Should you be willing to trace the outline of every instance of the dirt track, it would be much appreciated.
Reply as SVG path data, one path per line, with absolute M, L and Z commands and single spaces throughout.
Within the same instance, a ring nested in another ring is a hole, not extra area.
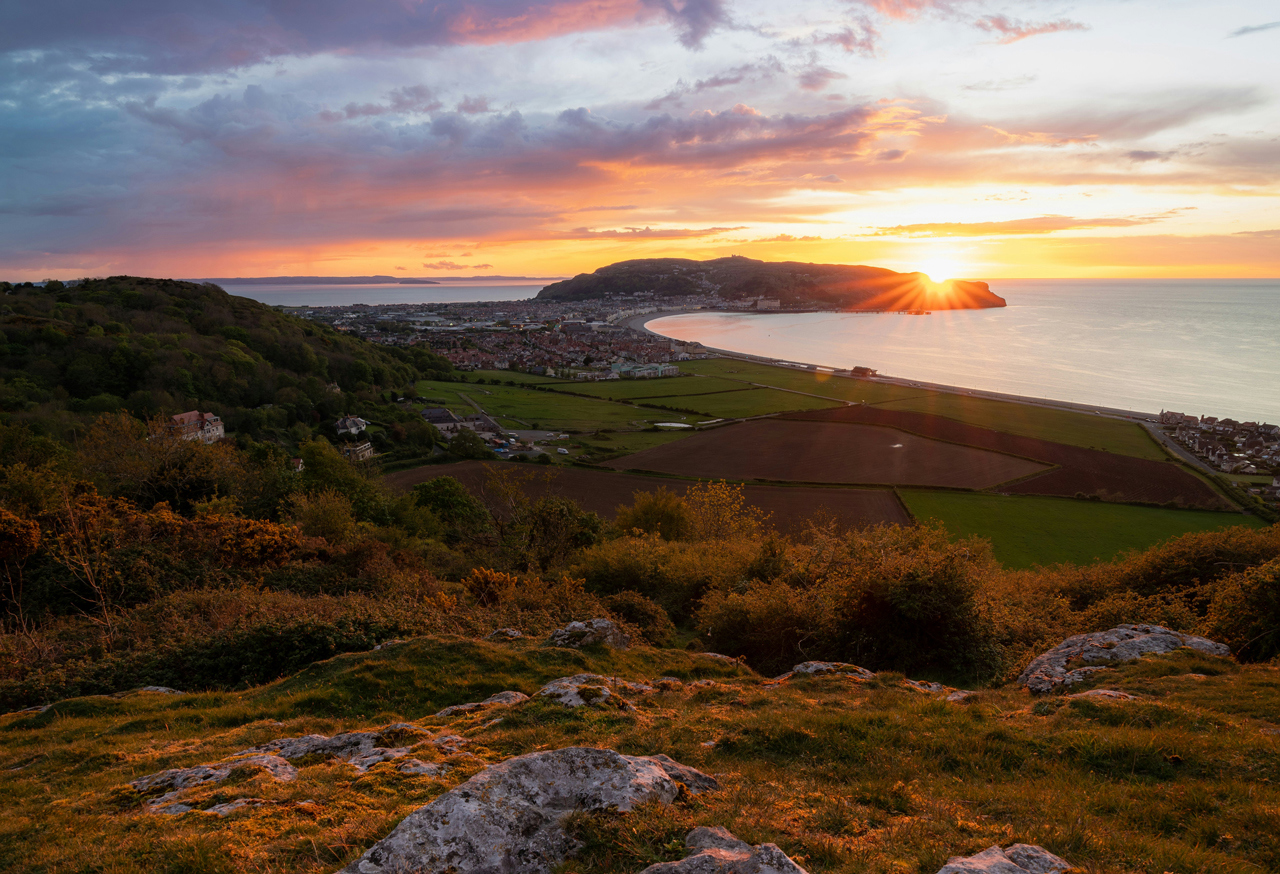
M 1235 509 L 1209 485 L 1173 463 L 1141 459 L 990 430 L 929 414 L 882 409 L 872 406 L 850 406 L 831 410 L 786 414 L 785 419 L 796 422 L 889 426 L 923 436 L 1039 460 L 1058 468 L 999 489 L 1002 493 L 1065 496 L 1095 496 L 1110 500 L 1158 503 L 1223 510 Z
M 406 490 L 417 484 L 442 475 L 454 476 L 472 491 L 477 492 L 483 487 L 488 467 L 537 475 L 527 492 L 532 496 L 555 494 L 574 499 L 583 507 L 611 520 L 619 505 L 630 504 L 636 491 L 653 491 L 663 487 L 680 494 L 694 484 L 690 481 L 578 468 L 548 468 L 537 465 L 490 462 L 463 462 L 449 465 L 433 465 L 387 475 L 385 479 L 393 488 Z M 748 502 L 772 514 L 772 522 L 781 531 L 795 531 L 804 527 L 804 522 L 820 513 L 833 517 L 845 527 L 863 527 L 880 523 L 907 524 L 912 520 L 892 492 L 886 490 L 789 486 L 748 485 L 743 488 Z

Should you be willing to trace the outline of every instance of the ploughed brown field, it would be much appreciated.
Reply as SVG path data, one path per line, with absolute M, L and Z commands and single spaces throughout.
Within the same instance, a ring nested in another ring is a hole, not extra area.
M 1209 485 L 1172 462 L 1147 460 L 991 430 L 928 414 L 863 406 L 848 406 L 835 409 L 786 414 L 786 419 L 798 424 L 827 426 L 841 422 L 846 427 L 878 426 L 895 428 L 925 437 L 1034 459 L 1057 467 L 997 489 L 1000 493 L 1060 496 L 1094 496 L 1106 500 L 1153 503 L 1226 510 L 1235 509 Z
M 822 483 L 907 485 L 983 489 L 1049 469 L 1046 464 L 981 448 L 957 445 L 882 426 L 772 419 L 747 422 L 703 432 L 610 462 L 607 466 L 677 475 L 743 480 L 763 480 Z
M 534 498 L 550 494 L 571 498 L 586 509 L 612 520 L 618 506 L 632 503 L 636 491 L 655 491 L 662 487 L 681 495 L 695 483 L 690 481 L 578 468 L 547 468 L 536 465 L 501 462 L 469 461 L 446 465 L 433 465 L 386 475 L 385 480 L 394 488 L 407 490 L 420 483 L 442 475 L 454 476 L 473 493 L 481 493 L 490 468 L 531 476 L 525 491 Z M 910 524 L 911 517 L 893 493 L 886 490 L 757 485 L 746 485 L 743 490 L 747 502 L 771 514 L 773 525 L 784 532 L 802 529 L 806 521 L 816 516 L 833 518 L 843 527 L 862 527 L 878 524 Z

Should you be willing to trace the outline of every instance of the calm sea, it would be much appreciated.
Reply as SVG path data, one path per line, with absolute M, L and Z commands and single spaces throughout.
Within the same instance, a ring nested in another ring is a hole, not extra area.
M 390 284 L 330 285 L 246 285 L 226 284 L 221 287 L 230 294 L 246 297 L 271 305 L 296 306 L 348 306 L 354 304 L 426 304 L 489 301 L 525 300 L 534 297 L 546 284 L 513 283 L 509 284 L 484 284 L 412 285 Z
M 687 314 L 650 321 L 646 327 L 663 335 L 739 352 L 843 368 L 859 365 L 875 368 L 885 375 L 1014 394 L 1152 412 L 1164 409 L 1245 420 L 1280 422 L 1280 280 L 992 280 L 991 290 L 1008 300 L 1007 308 L 933 313 L 927 316 L 829 313 L 787 314 Z

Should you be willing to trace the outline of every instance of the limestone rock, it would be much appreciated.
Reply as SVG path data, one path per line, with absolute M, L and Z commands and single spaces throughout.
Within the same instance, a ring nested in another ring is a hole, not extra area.
M 617 649 L 628 649 L 632 640 L 613 621 L 602 618 L 596 618 L 585 622 L 571 622 L 564 627 L 553 632 L 548 640 L 548 644 L 553 646 L 575 648 L 591 645 L 600 644 Z
M 942 684 L 930 681 L 921 681 L 909 679 L 904 679 L 904 684 L 911 688 L 921 692 L 932 694 L 948 692 L 951 690 Z
M 699 655 L 735 665 L 741 665 L 742 661 L 741 658 L 729 656 L 728 655 L 712 652 L 702 652 Z
M 1060 874 L 1069 870 L 1071 865 L 1059 857 L 1038 846 L 1022 844 L 1015 844 L 1006 850 L 993 846 L 982 852 L 969 857 L 952 857 L 937 874 Z
M 614 691 L 615 680 L 600 675 L 584 673 L 551 681 L 536 693 L 534 697 L 547 697 L 567 707 L 578 707 L 588 705 L 618 706 L 624 709 L 632 709 L 632 705 Z
M 977 692 L 966 690 L 955 690 L 946 695 L 944 700 L 951 703 L 965 703 L 976 696 Z
M 379 651 L 398 645 L 405 643 L 406 641 L 402 639 L 391 639 L 378 644 L 373 647 L 373 651 Z
M 472 712 L 496 706 L 509 706 L 529 700 L 529 696 L 516 691 L 504 691 L 491 696 L 483 701 L 456 705 L 444 708 L 435 715 L 439 717 L 449 717 L 459 714 Z
M 1017 679 L 1033 693 L 1049 692 L 1060 686 L 1069 686 L 1082 680 L 1094 671 L 1104 669 L 1097 662 L 1121 662 L 1134 660 L 1148 655 L 1166 653 L 1185 647 L 1216 656 L 1229 656 L 1228 646 L 1205 638 L 1179 632 L 1161 626 L 1126 624 L 1104 631 L 1076 635 L 1036 658 Z M 1083 663 L 1084 667 L 1074 667 L 1075 663 Z
M 610 750 L 569 748 L 523 755 L 492 766 L 408 816 L 389 835 L 344 869 L 341 874 L 389 874 L 407 871 L 452 871 L 458 874 L 545 874 L 579 846 L 560 826 L 564 815 L 577 810 L 595 811 L 613 808 L 625 812 L 647 801 L 671 802 L 683 792 L 695 794 L 719 788 L 714 779 L 663 756 L 631 757 Z
M 837 676 L 848 677 L 860 680 L 874 680 L 875 674 L 867 669 L 852 664 L 836 662 L 810 661 L 795 666 L 788 672 L 773 679 L 772 683 L 784 682 L 796 676 Z
M 411 746 L 430 739 L 430 733 L 409 723 L 397 723 L 378 730 L 362 732 L 348 732 L 333 736 L 311 735 L 295 738 L 282 738 L 262 744 L 245 751 L 240 755 L 265 754 L 277 756 L 287 760 L 295 760 L 310 756 L 318 756 L 349 762 L 361 773 L 381 762 L 403 757 L 409 753 Z M 433 742 L 445 740 L 437 737 Z
M 171 695 L 181 695 L 186 694 L 181 691 L 167 687 L 159 686 L 144 686 L 137 691 L 144 693 L 149 693 Z
M 654 864 L 643 870 L 640 874 L 808 874 L 773 843 L 752 846 L 740 840 L 722 827 L 697 827 L 686 836 L 686 845 L 692 852 L 681 861 Z
M 185 805 L 171 803 L 185 790 L 227 779 L 235 769 L 244 768 L 264 770 L 277 780 L 286 782 L 294 780 L 297 775 L 297 770 L 282 757 L 273 755 L 251 754 L 229 759 L 215 764 L 165 770 L 133 781 L 128 785 L 142 794 L 159 794 L 150 802 L 155 812 L 168 813 L 180 813 L 192 809 Z M 184 808 L 180 810 L 171 809 L 178 807 Z
M 522 638 L 523 634 L 519 630 L 511 628 L 500 628 L 495 630 L 485 637 L 486 640 L 513 640 Z

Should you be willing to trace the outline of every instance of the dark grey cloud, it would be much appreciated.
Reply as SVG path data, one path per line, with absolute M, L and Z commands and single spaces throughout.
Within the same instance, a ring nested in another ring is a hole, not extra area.
M 1239 37 L 1270 30 L 1280 28 L 1280 20 L 1259 25 L 1244 26 L 1228 34 L 1229 38 Z
M 723 0 L 642 0 L 646 6 L 662 10 L 680 31 L 680 42 L 689 48 L 699 48 L 704 40 L 713 30 L 731 23 Z
M 428 4 L 395 0 L 313 0 L 303 3 L 292 0 L 113 0 L 109 3 L 80 0 L 0 3 L 0 52 L 30 50 L 53 53 L 85 63 L 98 72 L 206 73 L 240 68 L 278 57 L 332 51 L 352 52 L 469 43 L 520 42 L 574 32 L 631 26 L 643 20 L 668 19 L 685 45 L 697 48 L 711 32 L 729 22 L 722 0 L 437 0 Z

